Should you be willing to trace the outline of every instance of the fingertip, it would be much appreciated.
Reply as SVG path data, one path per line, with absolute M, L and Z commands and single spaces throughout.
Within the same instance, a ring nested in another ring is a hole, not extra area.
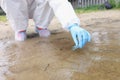
M 83 48 L 83 43 L 81 43 L 80 45 L 79 43 L 79 48 Z
M 76 45 L 72 47 L 73 52 L 74 51 L 80 47 L 77 45 Z

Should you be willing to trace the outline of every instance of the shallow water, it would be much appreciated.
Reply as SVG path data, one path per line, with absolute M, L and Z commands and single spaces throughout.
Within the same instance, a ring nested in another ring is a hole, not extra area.
M 112 20 L 114 21 L 106 22 L 101 22 L 99 21 L 93 24 L 87 25 L 85 28 L 90 31 L 92 37 L 92 41 L 86 45 L 83 49 L 79 49 L 75 51 L 71 50 L 73 45 L 74 45 L 71 37 L 69 33 L 63 31 L 58 29 L 54 31 L 52 31 L 52 35 L 48 38 L 39 38 L 37 34 L 31 33 L 28 35 L 28 39 L 24 42 L 17 42 L 12 38 L 5 38 L 1 39 L 0 44 L 0 80 L 120 80 L 120 29 L 120 20 Z

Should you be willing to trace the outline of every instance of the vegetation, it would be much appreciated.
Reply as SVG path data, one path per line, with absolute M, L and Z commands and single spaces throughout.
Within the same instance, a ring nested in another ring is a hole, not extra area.
M 0 21 L 4 22 L 7 21 L 5 14 L 1 8 L 0 6 Z
M 103 5 L 99 6 L 91 6 L 83 8 L 79 8 L 75 9 L 75 12 L 78 13 L 87 13 L 92 12 L 95 11 L 93 12 L 101 10 L 105 10 L 105 7 L 104 9 Z
M 92 11 L 96 12 L 94 11 L 106 10 L 105 5 L 103 4 L 101 5 L 99 5 L 91 6 L 83 8 L 79 8 L 75 9 L 76 13 L 83 13 L 94 12 Z M 109 5 L 112 5 L 112 9 L 120 9 L 120 0 L 109 0 L 107 1 L 111 4 Z
M 120 8 L 120 0 L 109 0 L 110 4 L 114 7 L 112 8 Z
M 4 22 L 7 21 L 6 16 L 4 15 L 0 15 L 0 21 Z

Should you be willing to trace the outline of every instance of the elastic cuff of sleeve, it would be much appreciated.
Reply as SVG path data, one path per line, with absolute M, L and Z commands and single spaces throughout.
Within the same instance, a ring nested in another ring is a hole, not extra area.
M 35 27 L 39 30 L 46 30 L 48 28 L 45 28 Z
M 78 24 L 76 23 L 73 24 L 68 27 L 68 30 L 71 30 L 72 27 L 78 26 Z

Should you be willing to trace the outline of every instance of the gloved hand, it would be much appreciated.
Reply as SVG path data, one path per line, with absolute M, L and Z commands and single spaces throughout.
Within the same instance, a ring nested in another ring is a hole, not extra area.
M 75 50 L 79 48 L 83 48 L 86 43 L 89 42 L 90 42 L 91 38 L 90 33 L 84 29 L 80 27 L 79 26 L 78 24 L 74 24 L 68 27 L 68 28 L 71 33 L 72 37 L 74 41 L 75 45 L 73 48 L 73 50 Z

